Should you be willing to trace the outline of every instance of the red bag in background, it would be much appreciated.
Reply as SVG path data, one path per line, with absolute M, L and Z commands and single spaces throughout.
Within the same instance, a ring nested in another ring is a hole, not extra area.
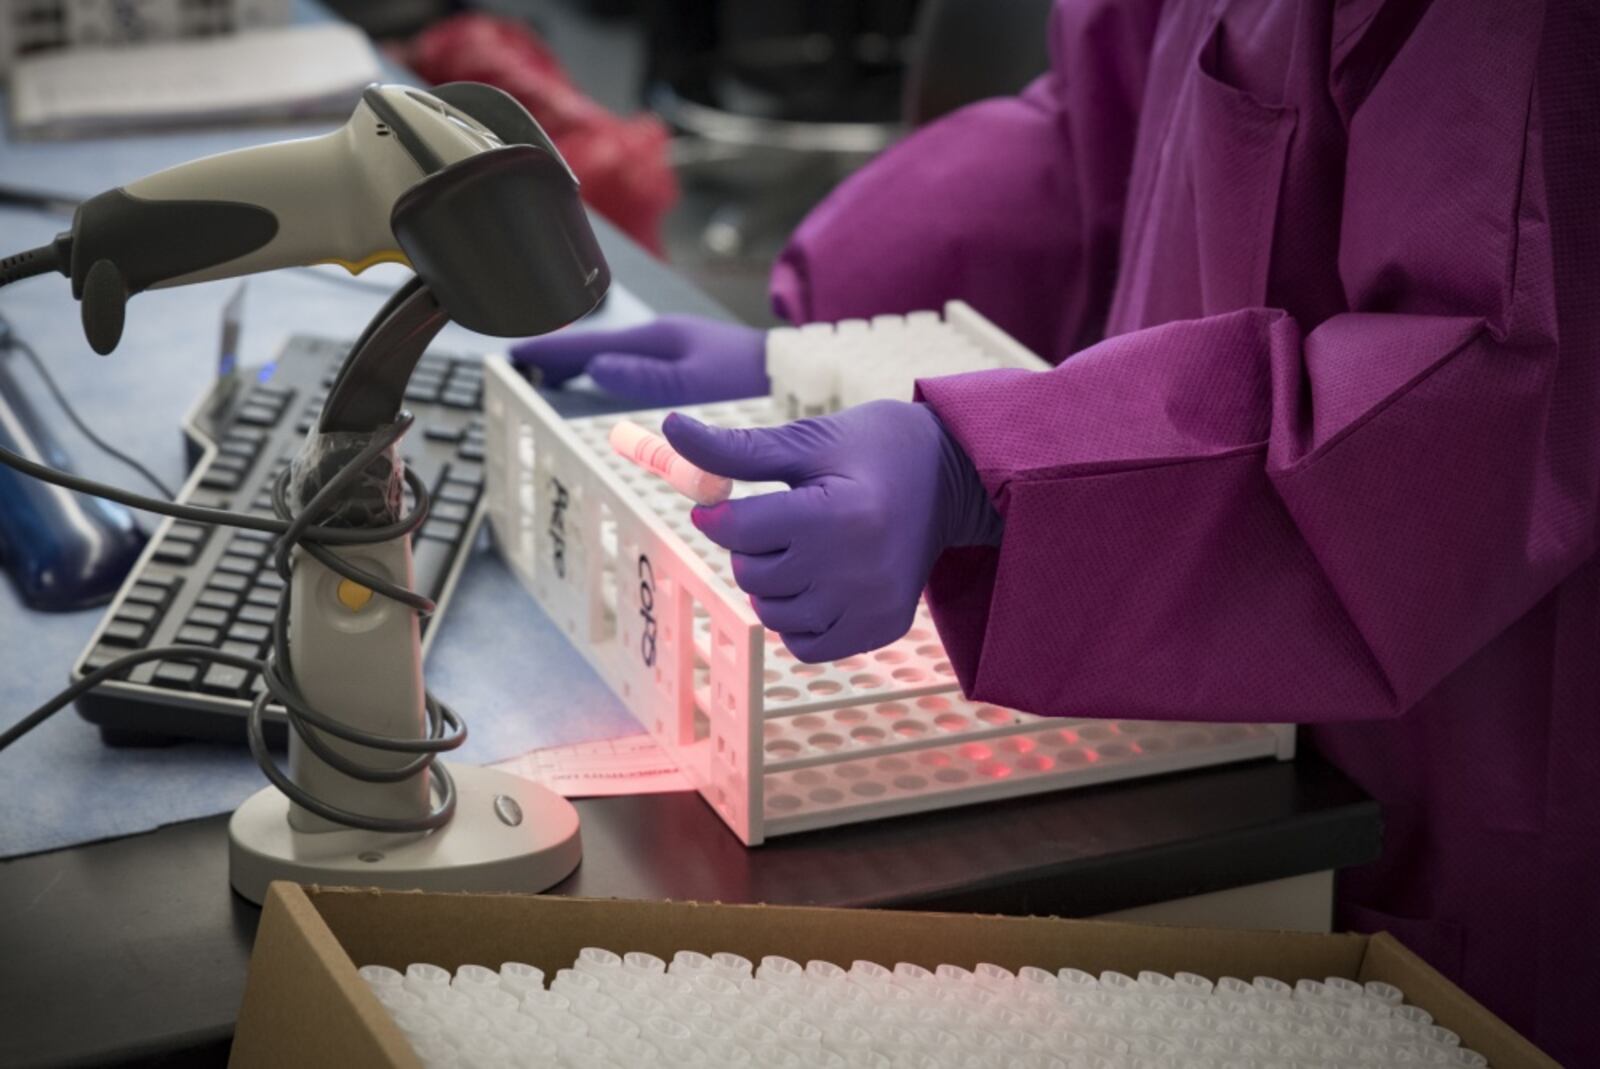
M 517 21 L 478 14 L 465 14 L 446 19 L 415 36 L 400 58 L 422 77 L 436 84 L 454 81 L 476 81 L 498 87 L 517 99 L 544 127 L 580 180 L 582 196 L 594 209 L 656 255 L 663 256 L 661 221 L 678 197 L 678 185 L 668 157 L 669 132 L 659 120 L 647 114 L 626 119 L 612 114 L 576 89 L 551 51 L 533 31 Z

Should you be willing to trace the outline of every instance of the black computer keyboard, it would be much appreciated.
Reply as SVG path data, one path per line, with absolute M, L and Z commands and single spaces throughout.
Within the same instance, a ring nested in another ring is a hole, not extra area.
M 255 659 L 265 652 L 283 582 L 272 566 L 269 533 L 167 520 L 158 528 L 73 669 L 74 680 L 126 653 L 151 646 L 180 644 L 222 649 Z M 195 467 L 180 501 L 272 516 L 271 488 L 313 426 L 349 344 L 300 335 L 290 340 L 272 367 L 242 372 L 237 386 L 220 385 L 194 408 L 184 427 Z M 421 622 L 425 653 L 483 517 L 482 360 L 429 353 L 422 358 L 408 388 L 406 406 L 417 418 L 400 447 L 405 461 L 430 488 L 433 503 L 426 523 L 413 537 L 415 588 L 438 602 L 438 611 Z M 77 709 L 111 744 L 156 744 L 177 737 L 243 741 L 248 708 L 263 686 L 260 675 L 227 665 L 171 661 L 142 664 L 78 699 Z M 281 709 L 269 705 L 265 725 L 268 741 L 280 745 L 286 729 Z

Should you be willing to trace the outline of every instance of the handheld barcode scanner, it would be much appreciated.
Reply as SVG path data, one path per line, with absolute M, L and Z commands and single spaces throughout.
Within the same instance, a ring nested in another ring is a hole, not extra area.
M 370 86 L 345 126 L 327 135 L 235 151 L 190 162 L 99 195 L 79 206 L 71 231 L 56 242 L 81 307 L 86 337 L 98 353 L 110 353 L 120 339 L 127 299 L 143 290 L 234 277 L 295 265 L 340 264 L 355 274 L 378 262 L 409 263 L 456 322 L 489 335 L 519 336 L 543 333 L 578 318 L 596 305 L 610 284 L 607 270 L 576 194 L 577 182 L 553 144 L 522 107 L 501 91 L 475 83 L 455 83 L 428 92 L 400 86 Z
M 369 86 L 350 120 L 334 133 L 203 158 L 102 194 L 82 204 L 69 231 L 49 246 L 0 261 L 0 283 L 57 269 L 70 277 L 91 347 L 108 354 L 121 338 L 127 300 L 143 290 L 239 276 L 288 266 L 335 263 L 357 273 L 376 262 L 405 262 L 417 273 L 374 318 L 345 360 L 303 451 L 275 486 L 274 512 L 288 526 L 275 542 L 276 564 L 288 582 L 249 726 L 250 747 L 272 785 L 242 804 L 230 822 L 230 880 L 242 896 L 260 902 L 270 880 L 452 890 L 542 890 L 570 874 L 580 857 L 576 811 L 547 789 L 507 774 L 435 760 L 464 741 L 465 725 L 423 687 L 418 617 L 433 605 L 414 591 L 410 537 L 426 521 L 429 492 L 401 462 L 396 446 L 410 424 L 402 405 L 406 385 L 424 349 L 449 319 L 492 336 L 548 333 L 594 309 L 606 293 L 610 276 L 579 199 L 577 180 L 535 121 L 510 96 L 486 86 L 459 82 L 426 92 L 399 86 Z M 269 700 L 283 707 L 291 727 L 287 774 L 266 750 L 260 721 Z

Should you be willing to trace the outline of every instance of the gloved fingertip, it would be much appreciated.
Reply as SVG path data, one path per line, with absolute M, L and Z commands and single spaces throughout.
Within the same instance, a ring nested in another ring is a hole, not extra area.
M 715 541 L 717 532 L 729 508 L 729 502 L 725 501 L 714 505 L 707 506 L 703 505 L 694 507 L 690 513 L 690 520 L 695 528 Z
M 693 433 L 697 430 L 704 430 L 706 425 L 693 417 L 678 411 L 673 411 L 666 416 L 662 426 L 669 439 L 673 433 Z

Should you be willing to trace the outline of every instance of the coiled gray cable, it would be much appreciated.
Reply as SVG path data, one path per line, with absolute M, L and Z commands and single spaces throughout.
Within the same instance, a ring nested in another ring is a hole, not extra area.
M 88 690 L 136 665 L 158 660 L 224 664 L 261 673 L 265 689 L 253 701 L 246 723 L 250 751 L 267 779 L 296 804 L 319 817 L 357 829 L 389 833 L 426 832 L 446 825 L 454 813 L 458 793 L 448 771 L 435 763 L 438 755 L 461 747 L 468 733 L 459 715 L 426 691 L 427 730 L 423 738 L 401 738 L 377 734 L 343 724 L 312 708 L 294 683 L 287 637 L 291 593 L 287 582 L 274 617 L 272 648 L 264 660 L 201 647 L 166 646 L 137 651 L 118 658 L 86 675 L 0 734 L 0 751 Z M 431 599 L 345 561 L 326 547 L 376 544 L 411 535 L 425 521 L 432 503 L 426 485 L 408 468 L 403 475 L 415 501 L 412 511 L 391 524 L 372 527 L 329 527 L 316 522 L 373 460 L 395 444 L 412 425 L 413 417 L 406 413 L 378 434 L 295 514 L 289 509 L 286 470 L 272 488 L 275 519 L 178 504 L 128 492 L 41 465 L 0 446 L 0 463 L 67 489 L 111 499 L 140 510 L 197 522 L 268 531 L 276 535 L 273 566 L 286 581 L 292 576 L 292 552 L 298 548 L 335 573 L 426 616 L 436 608 Z M 330 805 L 292 781 L 278 766 L 266 745 L 262 717 L 271 699 L 283 706 L 290 728 L 313 753 L 341 773 L 365 782 L 390 783 L 430 773 L 437 801 L 427 815 L 417 818 L 376 817 Z M 415 754 L 416 758 L 392 769 L 364 764 L 334 750 L 317 732 L 386 753 Z

